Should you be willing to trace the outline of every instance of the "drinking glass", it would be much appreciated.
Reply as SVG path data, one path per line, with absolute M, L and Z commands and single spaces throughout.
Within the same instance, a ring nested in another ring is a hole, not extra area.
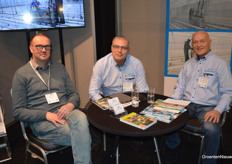
M 132 102 L 132 107 L 138 107 L 139 105 L 139 92 L 135 90 L 131 92 Z
M 148 92 L 147 93 L 147 103 L 151 104 L 150 105 L 150 107 L 153 107 L 153 105 L 155 97 L 155 88 L 149 88 Z

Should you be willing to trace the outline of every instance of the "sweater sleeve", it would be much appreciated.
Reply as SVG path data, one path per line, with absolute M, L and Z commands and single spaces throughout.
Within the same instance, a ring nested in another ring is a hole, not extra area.
M 68 99 L 68 103 L 72 103 L 75 107 L 76 108 L 78 108 L 80 101 L 80 97 L 78 93 L 74 87 L 70 78 L 65 68 L 64 67 L 65 77 L 65 82 L 66 92 Z
M 13 110 L 13 115 L 15 119 L 20 121 L 27 122 L 32 122 L 44 120 L 46 119 L 46 115 L 47 111 L 29 109 L 27 105 L 27 91 L 26 93 L 27 87 L 27 81 L 25 77 L 23 76 L 23 72 L 17 71 L 14 76 L 12 84 L 12 92 Z

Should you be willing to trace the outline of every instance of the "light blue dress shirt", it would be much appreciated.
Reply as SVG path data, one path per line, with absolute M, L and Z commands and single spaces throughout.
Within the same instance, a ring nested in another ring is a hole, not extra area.
M 146 81 L 144 69 L 142 63 L 138 59 L 134 57 L 129 54 L 127 55 L 126 60 L 123 66 L 119 67 L 115 61 L 112 55 L 112 52 L 104 57 L 97 61 L 93 69 L 93 73 L 91 78 L 89 90 L 89 96 L 91 100 L 96 100 L 101 98 L 103 97 L 99 94 L 102 92 L 103 96 L 107 96 L 122 92 L 123 92 L 123 83 L 130 81 L 134 84 L 132 85 L 136 85 L 136 89 L 140 92 L 147 92 L 148 88 Z
M 217 106 L 214 108 L 221 113 L 225 110 L 229 109 L 230 101 L 231 103 L 232 89 L 232 80 L 230 68 L 227 62 L 223 59 L 216 55 L 211 52 L 209 52 L 205 57 L 199 60 L 195 57 L 188 60 L 184 65 L 180 72 L 177 84 L 175 87 L 175 91 L 171 97 L 177 99 L 181 99 L 188 100 L 194 103 L 203 105 L 212 106 Z M 203 87 L 199 86 L 199 78 L 202 78 L 208 80 L 207 86 Z

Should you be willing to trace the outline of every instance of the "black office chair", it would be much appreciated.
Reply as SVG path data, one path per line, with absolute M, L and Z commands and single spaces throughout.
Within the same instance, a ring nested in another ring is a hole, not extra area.
M 63 146 L 50 143 L 43 141 L 39 139 L 33 134 L 31 129 L 30 128 L 27 124 L 28 123 L 20 122 L 22 130 L 23 135 L 25 140 L 26 140 L 26 156 L 25 163 L 27 163 L 27 160 L 28 152 L 32 154 L 30 155 L 34 158 L 38 158 L 39 159 L 46 164 L 48 164 L 48 162 L 47 155 L 51 153 L 55 153 L 63 150 L 69 147 L 70 146 Z M 40 151 L 42 155 L 42 157 L 35 151 L 33 150 L 36 149 Z M 34 149 L 30 149 L 31 146 L 31 148 L 33 147 Z
M 198 164 L 202 163 L 201 162 L 202 151 L 203 149 L 204 137 L 202 129 L 202 127 L 199 120 L 196 118 L 192 118 L 194 119 L 189 119 L 189 120 L 186 125 L 182 130 L 181 128 L 181 131 L 191 135 L 196 136 L 201 138 L 200 151 L 199 153 Z M 220 126 L 221 128 L 224 124 L 226 119 L 226 115 L 227 111 L 226 111 L 224 112 L 223 113 L 221 117 L 222 117 L 222 118 Z M 222 147 L 223 149 L 223 138 L 222 129 L 220 135 L 221 139 Z

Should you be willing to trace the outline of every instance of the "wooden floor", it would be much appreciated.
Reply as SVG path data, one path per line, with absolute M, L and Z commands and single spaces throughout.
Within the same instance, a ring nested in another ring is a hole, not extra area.
M 120 156 L 119 159 L 119 164 L 149 164 L 158 163 L 152 138 L 144 138 L 138 140 L 143 140 L 143 145 L 142 143 L 138 150 L 134 148 L 134 140 L 131 138 L 123 138 L 120 140 L 119 151 Z M 22 136 L 20 124 L 16 123 L 8 128 L 7 127 L 7 132 L 12 154 L 12 160 L 5 162 L 7 164 L 21 164 L 25 163 L 25 142 Z M 179 132 L 181 139 L 182 144 L 182 148 L 174 164 L 196 164 L 197 162 L 200 144 L 200 138 L 190 136 L 181 132 Z M 227 115 L 226 122 L 222 129 L 223 130 L 224 146 L 223 151 L 221 145 L 218 155 L 232 156 L 232 114 L 230 111 Z M 110 164 L 115 163 L 115 158 L 110 156 L 111 151 L 113 143 L 113 138 L 108 136 L 107 141 L 107 151 L 103 151 L 103 144 L 101 148 L 97 153 L 93 160 L 93 164 Z M 71 149 L 68 149 L 61 153 L 49 155 L 49 164 L 72 164 L 73 162 Z M 42 162 L 37 159 L 30 157 L 28 160 L 28 164 L 41 164 Z M 216 163 L 221 164 L 231 164 L 232 160 L 226 159 L 221 159 Z M 162 146 L 161 142 L 163 135 L 158 138 L 159 145 Z M 161 156 L 162 163 L 165 163 L 163 158 L 165 157 Z

